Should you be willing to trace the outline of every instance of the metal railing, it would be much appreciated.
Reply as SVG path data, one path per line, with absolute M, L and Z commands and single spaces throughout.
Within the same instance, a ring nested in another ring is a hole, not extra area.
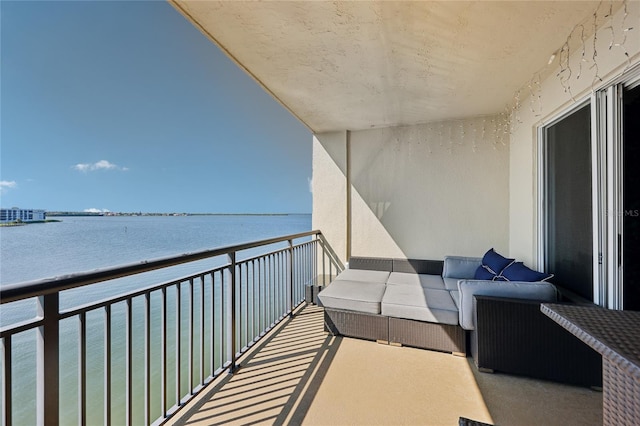
M 36 353 L 35 413 L 34 420 L 37 424 L 55 425 L 69 422 L 60 418 L 71 411 L 79 424 L 162 424 L 223 371 L 235 372 L 237 359 L 305 300 L 305 286 L 325 284 L 344 267 L 318 230 L 297 234 L 55 278 L 3 286 L 0 299 L 3 306 L 29 298 L 37 299 L 36 318 L 3 327 L 0 332 L 2 355 L 2 423 L 7 426 L 24 421 L 13 417 L 16 402 L 12 396 L 22 377 L 14 377 L 14 361 L 26 356 L 12 344 L 20 335 L 35 332 L 35 343 L 30 350 Z M 219 264 L 199 272 L 68 309 L 60 309 L 60 295 L 69 290 L 94 284 L 105 286 L 117 279 L 199 261 L 217 259 Z M 64 378 L 75 362 L 77 369 L 71 380 Z M 247 252 L 267 248 L 269 252 L 248 256 Z M 69 399 L 78 401 L 69 407 Z

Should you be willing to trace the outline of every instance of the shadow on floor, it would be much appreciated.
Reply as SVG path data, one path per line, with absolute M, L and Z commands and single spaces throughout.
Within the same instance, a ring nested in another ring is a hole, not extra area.
M 266 422 L 274 424 L 300 424 L 305 416 L 341 343 L 341 338 L 328 335 L 317 325 L 323 321 L 323 309 L 313 306 L 307 306 L 296 314 L 293 319 L 270 337 L 240 363 L 240 369 L 233 375 L 229 375 L 219 382 L 211 391 L 212 397 L 197 408 L 197 413 L 179 423 L 188 425 L 217 424 L 242 424 L 247 425 Z

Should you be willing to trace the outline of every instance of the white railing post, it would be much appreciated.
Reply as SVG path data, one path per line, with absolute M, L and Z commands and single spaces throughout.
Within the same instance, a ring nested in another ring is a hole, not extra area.
M 38 297 L 38 316 L 43 319 L 42 325 L 38 327 L 37 340 L 37 415 L 36 420 L 38 425 L 57 426 L 59 422 L 59 292 Z

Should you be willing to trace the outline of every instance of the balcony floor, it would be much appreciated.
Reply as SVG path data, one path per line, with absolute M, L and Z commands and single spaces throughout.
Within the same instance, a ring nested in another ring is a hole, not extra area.
M 240 370 L 234 375 L 223 375 L 206 394 L 194 401 L 171 423 L 191 425 L 228 424 L 384 425 L 414 424 L 419 425 L 457 425 L 460 416 L 488 423 L 504 425 L 582 425 L 602 423 L 602 394 L 592 390 L 501 374 L 478 373 L 472 360 L 436 352 L 405 347 L 396 347 L 355 339 L 329 336 L 323 332 L 323 314 L 320 308 L 309 306 L 299 311 L 292 321 L 285 321 L 242 360 Z

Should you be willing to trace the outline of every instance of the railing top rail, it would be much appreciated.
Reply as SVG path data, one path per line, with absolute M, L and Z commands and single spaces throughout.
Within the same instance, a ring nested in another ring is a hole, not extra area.
M 159 258 L 128 264 L 42 279 L 6 285 L 0 288 L 0 304 L 12 302 L 23 299 L 46 295 L 87 285 L 151 271 L 167 267 L 174 266 L 258 247 L 315 235 L 322 233 L 318 230 L 304 232 L 217 248 Z

